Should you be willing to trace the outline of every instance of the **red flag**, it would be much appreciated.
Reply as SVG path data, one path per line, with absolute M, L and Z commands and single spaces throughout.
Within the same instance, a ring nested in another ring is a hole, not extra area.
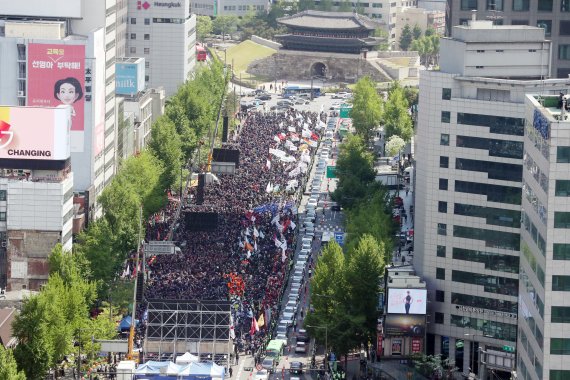
M 259 331 L 259 327 L 256 319 L 254 315 L 252 318 L 252 322 L 250 331 L 250 335 L 255 335 L 255 333 Z

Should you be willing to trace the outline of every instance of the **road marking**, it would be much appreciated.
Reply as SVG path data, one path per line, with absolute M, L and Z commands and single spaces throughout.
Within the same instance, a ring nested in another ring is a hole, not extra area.
M 241 361 L 239 365 L 238 370 L 236 377 L 236 379 L 240 379 L 243 371 L 243 367 L 245 360 L 245 356 L 242 361 Z M 252 371 L 253 373 L 253 370 Z

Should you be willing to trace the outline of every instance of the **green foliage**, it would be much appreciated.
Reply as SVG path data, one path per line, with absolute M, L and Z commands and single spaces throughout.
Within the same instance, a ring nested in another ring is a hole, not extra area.
M 148 145 L 149 149 L 156 158 L 160 160 L 161 164 L 164 169 L 161 174 L 160 179 L 160 189 L 167 189 L 172 188 L 179 178 L 182 165 L 182 142 L 179 134 L 177 133 L 175 124 L 169 119 L 163 116 L 156 121 L 151 130 L 151 139 Z
M 412 30 L 413 39 L 416 40 L 422 37 L 422 31 L 418 24 L 415 24 Z
M 333 1 L 331 0 L 321 0 L 318 7 L 318 10 L 325 11 L 332 11 L 333 5 Z
M 343 207 L 351 209 L 357 202 L 371 194 L 378 185 L 375 180 L 376 175 L 373 166 L 373 156 L 367 149 L 361 137 L 357 135 L 352 136 L 348 136 L 346 140 L 340 147 L 336 168 L 336 174 L 338 178 L 337 188 L 332 194 L 332 199 L 337 202 Z
M 368 77 L 362 77 L 356 84 L 353 96 L 351 116 L 353 120 L 353 125 L 358 135 L 362 137 L 366 145 L 372 141 L 374 130 L 381 123 L 383 112 L 383 102 L 376 90 L 375 83 Z
M 390 47 L 390 43 L 388 42 L 389 38 L 389 35 L 387 31 L 381 28 L 376 28 L 373 34 L 374 37 L 382 38 L 382 42 L 378 45 L 374 47 L 374 50 L 383 51 L 388 51 Z
M 197 16 L 196 25 L 196 31 L 197 39 L 200 41 L 204 41 L 205 38 L 213 32 L 213 24 L 212 20 L 209 16 L 205 16 L 199 15 Z
M 427 35 L 419 39 L 415 40 L 411 43 L 410 50 L 417 51 L 420 56 L 421 63 L 427 66 L 433 64 L 437 64 L 437 56 L 439 55 L 440 37 L 436 34 L 428 36 Z
M 341 12 L 348 12 L 352 11 L 352 2 L 347 0 L 342 0 L 339 5 L 338 11 Z
M 413 126 L 411 118 L 408 111 L 409 107 L 402 88 L 396 81 L 389 92 L 389 96 L 384 109 L 385 137 L 388 141 L 392 135 L 397 135 L 406 141 L 410 141 L 413 134 Z
M 399 40 L 399 45 L 401 50 L 407 51 L 412 43 L 413 37 L 412 31 L 409 25 L 407 24 L 403 27 Z
M 413 359 L 414 366 L 419 373 L 429 378 L 446 379 L 453 379 L 453 374 L 459 369 L 455 365 L 455 360 L 447 358 L 448 359 L 443 359 L 441 355 L 436 355 L 414 354 Z
M 300 12 L 306 10 L 313 10 L 316 8 L 315 1 L 313 0 L 299 0 L 298 9 Z
M 17 365 L 12 349 L 5 349 L 3 345 L 0 344 L 0 380 L 26 380 L 26 374 L 22 371 L 18 371 Z
M 225 41 L 225 34 L 231 34 L 236 31 L 238 20 L 237 16 L 229 15 L 222 15 L 215 17 L 212 23 L 212 27 L 213 33 L 222 35 Z
M 391 157 L 399 153 L 404 147 L 406 143 L 405 142 L 402 138 L 396 135 L 392 135 L 388 140 L 386 144 L 386 154 Z
M 428 26 L 424 34 L 425 37 L 429 37 L 436 34 L 436 32 L 434 28 L 430 26 Z

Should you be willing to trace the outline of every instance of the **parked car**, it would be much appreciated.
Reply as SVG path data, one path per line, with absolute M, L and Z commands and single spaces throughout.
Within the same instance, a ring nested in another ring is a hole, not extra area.
M 268 357 L 264 359 L 262 363 L 262 368 L 266 370 L 270 373 L 275 373 L 276 363 L 274 359 L 275 358 L 270 358 Z
M 298 361 L 294 361 L 290 363 L 290 373 L 295 374 L 302 374 L 303 372 L 303 363 L 302 363 Z
M 295 353 L 301 354 L 305 354 L 307 352 L 307 348 L 304 342 L 300 341 L 298 341 L 295 348 Z
M 267 370 L 263 369 L 264 370 L 257 371 L 255 375 L 255 380 L 269 380 L 269 373 Z

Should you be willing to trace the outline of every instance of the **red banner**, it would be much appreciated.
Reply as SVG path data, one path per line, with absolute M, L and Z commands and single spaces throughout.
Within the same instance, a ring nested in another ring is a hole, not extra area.
M 378 333 L 377 340 L 377 348 L 376 353 L 377 357 L 381 357 L 382 356 L 383 348 L 382 349 L 383 336 L 379 334 Z
M 412 338 L 412 353 L 420 353 L 421 351 L 421 338 Z

